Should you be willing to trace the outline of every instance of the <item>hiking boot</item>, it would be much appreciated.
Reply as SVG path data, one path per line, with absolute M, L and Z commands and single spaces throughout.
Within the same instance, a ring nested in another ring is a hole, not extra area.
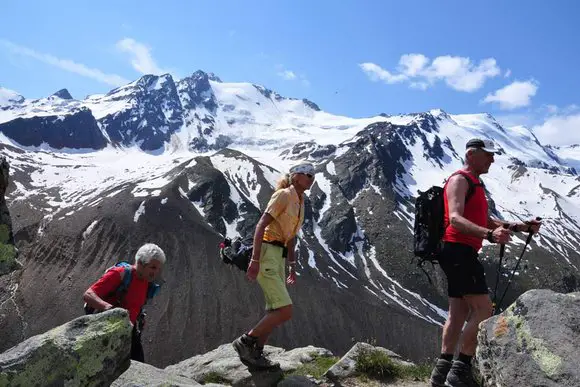
M 431 387 L 444 387 L 447 376 L 452 366 L 452 362 L 444 359 L 439 358 L 432 372 L 430 377 Z
M 455 360 L 448 374 L 446 379 L 445 386 L 450 387 L 480 387 L 480 385 L 475 381 L 473 377 L 471 365 Z
M 257 338 L 252 337 L 246 334 L 244 334 L 233 342 L 232 345 L 238 354 L 241 361 L 245 364 L 246 362 L 250 363 L 256 356 L 256 352 Z
M 271 360 L 264 355 L 263 348 L 256 347 L 254 353 L 254 357 L 252 361 L 252 366 L 258 368 L 264 369 L 271 368 L 279 368 L 280 366 L 279 362 L 276 362 Z

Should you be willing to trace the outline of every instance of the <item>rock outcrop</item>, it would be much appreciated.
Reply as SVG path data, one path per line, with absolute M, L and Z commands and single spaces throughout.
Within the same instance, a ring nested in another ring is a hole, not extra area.
M 17 250 L 14 244 L 13 231 L 11 218 L 5 199 L 5 195 L 9 182 L 9 165 L 7 161 L 4 157 L 0 156 L 0 275 L 6 274 L 14 270 L 19 267 L 17 260 Z
M 153 366 L 135 361 L 131 361 L 130 367 L 117 379 L 110 385 L 113 387 L 124 387 L 131 386 L 148 387 L 161 386 L 184 387 L 191 387 L 202 386 L 194 380 L 176 375 L 162 369 L 157 368 Z M 216 387 L 220 385 L 214 384 L 205 384 Z
M 580 293 L 559 294 L 549 290 L 530 290 L 522 295 L 504 312 L 481 323 L 478 337 L 477 364 L 486 386 L 566 387 L 580 386 L 580 316 Z
M 130 366 L 131 328 L 127 312 L 122 309 L 114 309 L 103 313 L 80 317 L 47 332 L 30 338 L 10 349 L 0 355 L 0 386 L 89 386 L 99 386 L 108 385 L 126 370 Z
M 215 379 L 229 385 L 240 386 L 273 386 L 282 381 L 285 373 L 291 372 L 319 357 L 331 357 L 332 353 L 326 349 L 310 346 L 286 351 L 281 348 L 266 346 L 264 352 L 271 359 L 280 363 L 280 368 L 267 371 L 250 370 L 241 363 L 231 344 L 224 344 L 212 351 L 202 355 L 196 356 L 164 369 L 171 373 L 192 379 L 204 384 L 209 380 Z
M 80 317 L 47 332 L 30 338 L 0 355 L 0 386 L 132 386 L 151 387 L 165 385 L 184 387 L 199 386 L 221 387 L 230 386 L 242 387 L 291 386 L 297 387 L 372 386 L 387 385 L 400 387 L 417 386 L 425 383 L 428 376 L 425 366 L 417 366 L 388 349 L 361 342 L 356 343 L 340 360 L 327 349 L 310 346 L 288 350 L 271 346 L 265 346 L 265 354 L 281 367 L 269 370 L 253 370 L 242 364 L 230 343 L 224 344 L 207 353 L 195 356 L 163 369 L 130 360 L 131 327 L 126 310 L 114 309 L 103 313 Z M 577 366 L 580 360 L 580 293 L 561 294 L 548 290 L 533 290 L 525 293 L 504 312 L 483 322 L 480 326 L 476 365 L 486 387 L 516 386 L 537 387 L 576 387 L 580 385 L 580 370 Z

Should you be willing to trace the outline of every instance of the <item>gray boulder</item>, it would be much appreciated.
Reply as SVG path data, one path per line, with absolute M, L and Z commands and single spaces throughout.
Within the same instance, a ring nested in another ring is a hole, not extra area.
M 336 383 L 338 383 L 343 380 L 356 376 L 356 359 L 362 351 L 378 351 L 382 352 L 391 358 L 393 361 L 402 365 L 411 366 L 414 364 L 401 359 L 401 356 L 383 347 L 376 347 L 370 344 L 362 342 L 358 342 L 336 363 L 325 373 L 325 376 Z
M 476 364 L 487 386 L 502 387 L 520 386 L 533 387 L 580 387 L 580 322 L 580 293 L 559 294 L 549 290 L 530 290 L 522 295 L 504 312 L 481 323 L 478 335 L 478 344 Z
M 165 370 L 154 367 L 150 365 L 131 360 L 131 366 L 116 380 L 110 385 L 113 387 L 155 387 L 159 386 L 174 387 L 189 387 L 202 386 L 194 380 L 173 374 Z
M 264 352 L 269 358 L 280 363 L 280 369 L 258 371 L 254 370 L 250 371 L 247 366 L 242 364 L 231 344 L 224 344 L 212 351 L 205 354 L 192 357 L 179 363 L 165 368 L 170 373 L 186 377 L 204 383 L 209 380 L 217 379 L 222 383 L 237 386 L 274 386 L 283 379 L 284 373 L 295 370 L 306 363 L 313 361 L 316 356 L 332 356 L 331 352 L 325 349 L 311 346 L 286 351 L 281 348 L 266 346 Z
M 13 347 L 0 355 L 0 386 L 21 386 L 25 387 L 38 386 L 97 386 L 108 385 L 126 370 L 130 365 L 131 327 L 126 309 L 114 309 L 103 313 L 80 317 L 40 335 L 34 336 Z

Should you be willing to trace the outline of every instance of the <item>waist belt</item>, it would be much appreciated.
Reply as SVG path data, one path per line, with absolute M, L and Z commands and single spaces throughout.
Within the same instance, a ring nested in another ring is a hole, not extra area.
M 280 241 L 266 241 L 264 240 L 261 242 L 265 243 L 279 247 L 281 247 L 283 250 L 282 254 L 282 258 L 286 258 L 287 256 L 288 250 L 284 243 Z

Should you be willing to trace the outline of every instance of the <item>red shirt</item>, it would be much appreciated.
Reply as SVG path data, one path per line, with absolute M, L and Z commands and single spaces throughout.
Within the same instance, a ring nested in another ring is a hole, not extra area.
M 113 305 L 126 309 L 129 313 L 130 321 L 134 324 L 142 307 L 145 303 L 149 284 L 147 280 L 138 278 L 134 268 L 132 268 L 132 273 L 131 280 L 124 297 L 120 304 L 115 293 L 116 289 L 120 286 L 122 281 L 121 274 L 125 272 L 125 267 L 115 267 L 106 272 L 100 279 L 91 286 L 91 289 L 101 298 L 105 301 Z
M 488 203 L 485 194 L 484 188 L 479 179 L 464 171 L 460 170 L 456 172 L 470 179 L 475 185 L 473 193 L 469 200 L 465 202 L 463 217 L 472 222 L 482 227 L 487 227 L 488 221 Z M 477 236 L 469 235 L 462 233 L 449 223 L 449 212 L 446 189 L 448 184 L 445 185 L 444 198 L 445 211 L 444 218 L 445 232 L 443 237 L 443 241 L 466 244 L 478 251 L 482 246 L 483 238 Z

